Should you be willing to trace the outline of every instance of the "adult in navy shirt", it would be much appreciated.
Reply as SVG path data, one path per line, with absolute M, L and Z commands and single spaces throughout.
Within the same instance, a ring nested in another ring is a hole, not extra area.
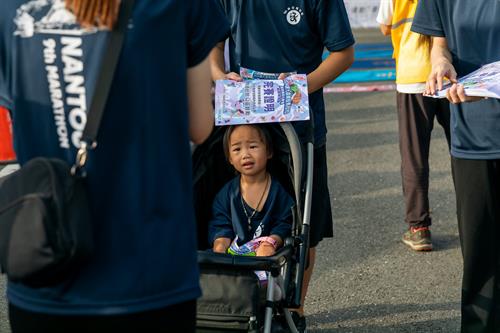
M 462 85 L 453 84 L 446 97 L 452 102 L 451 111 L 452 167 L 456 193 L 457 213 L 464 264 L 462 292 L 462 332 L 487 333 L 500 332 L 500 120 L 500 100 L 465 96 Z M 485 64 L 500 60 L 500 0 L 421 0 L 412 27 L 413 31 L 433 36 L 432 61 L 433 69 L 427 84 L 427 93 L 433 93 L 442 88 L 444 76 L 456 83 L 456 78 L 464 76 Z
M 210 134 L 213 121 L 210 92 L 210 74 L 207 56 L 215 44 L 227 36 L 228 25 L 218 5 L 211 0 L 140 0 L 135 3 L 99 132 L 97 148 L 90 153 L 87 169 L 87 183 L 95 233 L 96 251 L 92 258 L 76 274 L 59 285 L 36 289 L 9 282 L 7 292 L 12 332 L 117 332 L 194 331 L 195 299 L 200 296 L 196 251 L 196 236 L 192 202 L 191 159 L 189 141 L 200 143 Z M 104 28 L 92 26 L 96 21 L 106 25 L 113 21 L 104 13 L 93 13 L 84 30 L 77 19 L 81 13 L 76 9 L 74 15 L 61 0 L 1 0 L 0 5 L 0 105 L 12 111 L 16 154 L 21 164 L 36 156 L 51 156 L 73 163 L 86 120 L 87 109 L 94 93 L 96 77 L 109 34 Z M 119 1 L 109 0 L 105 4 L 118 7 Z M 90 1 L 78 0 L 81 5 L 86 8 Z
M 220 42 L 211 55 L 213 80 L 224 79 L 242 80 L 238 74 L 241 67 L 269 73 L 283 73 L 295 71 L 308 76 L 309 103 L 314 122 L 314 156 L 313 193 L 311 216 L 309 266 L 305 273 L 303 298 L 304 298 L 314 265 L 315 247 L 325 237 L 333 237 L 333 230 L 331 208 L 328 185 L 328 174 L 326 160 L 326 136 L 325 109 L 322 88 L 347 69 L 352 63 L 354 41 L 343 1 L 339 0 L 324 1 L 320 0 L 220 0 L 231 25 L 231 35 L 228 41 L 230 66 L 226 72 L 224 60 L 224 44 Z M 298 121 L 294 125 L 303 143 L 306 136 L 308 123 Z M 322 55 L 326 48 L 329 52 L 328 57 L 322 61 Z M 302 306 L 297 313 L 303 314 Z M 299 320 L 304 323 L 303 317 Z

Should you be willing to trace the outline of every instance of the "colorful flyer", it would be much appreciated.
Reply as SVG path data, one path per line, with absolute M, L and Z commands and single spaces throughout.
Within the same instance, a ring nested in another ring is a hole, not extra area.
M 458 83 L 464 86 L 465 95 L 470 96 L 488 97 L 500 99 L 500 60 L 483 66 L 477 70 L 461 78 L 459 78 Z M 448 90 L 451 84 L 446 84 L 441 91 L 437 91 L 435 95 L 431 95 L 430 97 L 441 98 L 445 98 Z
M 238 244 L 238 237 L 237 235 L 231 244 L 226 253 L 233 255 L 250 256 L 256 256 L 256 252 L 261 242 L 264 237 L 260 237 L 252 240 L 240 246 Z M 260 282 L 267 281 L 267 273 L 264 271 L 253 271 L 257 276 Z
M 272 79 L 274 80 L 248 79 L 241 82 L 229 80 L 220 80 L 216 81 L 215 95 L 215 117 L 216 125 L 233 125 L 255 123 L 286 122 L 293 121 L 309 120 L 309 108 L 307 82 L 306 75 L 300 74 L 293 74 L 282 80 Z

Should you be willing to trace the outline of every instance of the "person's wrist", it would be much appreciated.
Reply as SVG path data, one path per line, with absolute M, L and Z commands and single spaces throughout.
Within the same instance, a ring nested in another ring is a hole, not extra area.
M 219 69 L 213 69 L 212 72 L 212 77 L 213 81 L 221 80 L 225 79 L 225 77 L 226 73 L 223 71 Z
M 452 65 L 450 61 L 450 60 L 445 57 L 441 57 L 443 58 L 439 58 L 435 63 L 435 68 L 441 68 L 449 66 L 453 66 Z
M 217 75 L 215 81 L 220 80 L 225 80 L 226 78 L 226 73 L 221 72 L 221 73 Z
M 261 245 L 263 245 L 272 246 L 275 250 L 277 247 L 277 242 L 274 238 L 270 237 L 263 237 L 261 241 Z

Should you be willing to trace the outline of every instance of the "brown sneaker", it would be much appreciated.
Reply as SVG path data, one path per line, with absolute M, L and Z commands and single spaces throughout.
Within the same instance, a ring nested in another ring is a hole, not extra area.
M 402 241 L 412 249 L 416 251 L 432 251 L 431 233 L 428 227 L 421 227 L 419 228 L 411 228 L 406 232 L 405 232 L 403 236 Z

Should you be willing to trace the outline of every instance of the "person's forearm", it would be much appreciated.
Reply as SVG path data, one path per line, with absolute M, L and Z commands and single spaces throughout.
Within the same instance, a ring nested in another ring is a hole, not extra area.
M 216 45 L 212 50 L 209 55 L 212 80 L 215 81 L 224 78 L 225 73 L 224 52 L 224 41 Z
M 392 26 L 390 25 L 380 24 L 379 27 L 380 25 L 380 30 L 384 36 L 389 36 L 391 34 Z
M 206 59 L 199 64 L 187 70 L 187 88 L 188 96 L 189 118 L 189 133 L 191 141 L 196 144 L 202 143 L 210 134 L 212 130 L 214 121 L 214 116 L 211 101 L 211 83 L 208 58 Z
M 433 95 L 436 91 L 441 90 L 446 79 L 453 83 L 456 82 L 457 74 L 452 63 L 452 58 L 445 38 L 441 37 L 432 37 L 431 58 L 431 63 L 432 67 L 426 83 L 425 94 Z
M 231 239 L 225 237 L 221 237 L 214 240 L 213 251 L 219 253 L 225 253 L 229 247 L 231 243 Z
M 351 66 L 354 60 L 354 50 L 352 46 L 337 52 L 331 52 L 329 56 L 312 72 L 307 76 L 308 84 L 308 92 L 310 94 L 322 88 L 327 84 L 331 82 Z
M 452 64 L 452 57 L 447 45 L 445 38 L 433 38 L 432 40 L 431 57 L 431 62 L 432 66 L 435 66 L 441 63 L 446 62 Z
M 445 38 L 441 37 L 437 37 L 432 39 L 433 44 L 431 50 L 431 58 L 432 70 L 427 81 L 426 86 L 425 93 L 434 94 L 436 90 L 441 90 L 443 87 L 443 78 L 447 78 L 452 84 L 446 93 L 446 97 L 451 103 L 456 104 L 466 102 L 474 102 L 483 99 L 483 97 L 473 96 L 467 96 L 463 85 L 457 83 L 457 74 L 452 62 L 452 57 Z

